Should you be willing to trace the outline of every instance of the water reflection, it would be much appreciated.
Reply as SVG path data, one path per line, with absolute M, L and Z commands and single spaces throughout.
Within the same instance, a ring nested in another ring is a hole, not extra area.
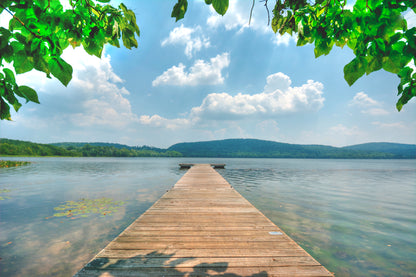
M 416 176 L 415 163 L 411 161 L 316 161 L 298 161 L 298 167 L 293 169 L 293 160 L 268 162 L 256 168 L 257 164 L 235 166 L 221 173 L 239 192 L 257 207 L 319 261 L 338 276 L 415 276 L 416 268 L 415 259 L 416 235 L 413 231 L 416 227 Z
M 416 232 L 416 166 L 414 161 L 340 160 L 242 159 L 115 158 L 24 158 L 32 162 L 31 166 L 0 169 L 0 184 L 5 191 L 0 194 L 4 198 L 0 203 L 0 276 L 70 276 L 75 273 L 176 183 L 185 171 L 179 170 L 178 163 L 227 163 L 226 168 L 218 170 L 238 191 L 337 276 L 415 276 L 416 268 Z M 99 199 L 108 198 L 117 203 L 124 202 L 112 216 L 98 216 L 80 217 L 75 220 L 67 220 L 63 217 L 46 218 L 57 212 L 53 209 L 69 201 L 81 199 Z
M 5 169 L 0 172 L 0 184 L 6 184 L 10 192 L 3 193 L 11 197 L 0 202 L 0 276 L 71 276 L 146 210 L 177 181 L 182 173 L 178 173 L 176 161 L 167 159 L 159 160 L 155 159 L 69 158 L 26 158 L 32 162 L 32 166 Z M 62 204 L 66 205 L 68 209 L 57 211 L 54 207 L 66 208 Z M 112 216 L 104 216 L 105 211 L 111 211 Z M 50 217 L 57 213 L 64 217 Z M 64 220 L 67 218 L 77 218 L 77 220 Z M 92 216 L 80 217 L 87 214 Z M 104 206 L 110 203 L 110 198 L 112 205 Z M 76 205 L 70 208 L 71 203 Z M 100 212 L 94 214 L 87 212 Z M 81 197 L 85 200 L 78 201 Z M 117 207 L 117 211 L 113 207 Z

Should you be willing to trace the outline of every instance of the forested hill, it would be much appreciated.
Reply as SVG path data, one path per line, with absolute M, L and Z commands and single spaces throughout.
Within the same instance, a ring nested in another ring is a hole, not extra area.
M 180 143 L 170 146 L 168 150 L 181 152 L 186 157 L 253 157 L 276 158 L 376 158 L 380 159 L 393 158 L 416 158 L 416 145 L 389 143 L 370 143 L 344 147 L 335 147 L 319 145 L 300 145 L 253 139 L 227 139 L 223 140 L 199 142 Z
M 0 139 L 0 155 L 39 156 L 61 156 L 84 157 L 174 157 L 183 156 L 178 152 L 163 149 L 145 146 L 139 147 L 133 147 L 119 144 L 97 143 L 66 143 L 46 144 L 42 144 L 24 141 L 5 139 Z
M 236 157 L 247 158 L 331 158 L 394 159 L 416 159 L 416 145 L 389 143 L 369 143 L 343 147 L 335 147 L 319 145 L 300 145 L 253 139 L 232 139 L 200 142 L 180 143 L 173 145 L 167 149 L 145 146 L 129 146 L 120 144 L 104 143 L 68 143 L 41 144 L 24 141 L 5 139 L 0 139 L 0 155 L 41 156 L 70 156 L 93 157 L 212 157 L 221 157 L 232 158 Z

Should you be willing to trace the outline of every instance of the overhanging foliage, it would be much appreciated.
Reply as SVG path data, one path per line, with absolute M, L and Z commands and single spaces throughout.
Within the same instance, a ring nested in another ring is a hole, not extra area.
M 0 13 L 9 13 L 12 17 L 8 28 L 0 27 L 0 93 L 0 119 L 11 119 L 9 104 L 17 111 L 22 106 L 17 97 L 21 97 L 27 101 L 39 103 L 38 96 L 34 89 L 27 86 L 17 84 L 13 71 L 5 67 L 6 63 L 12 64 L 16 75 L 28 72 L 34 69 L 45 73 L 48 78 L 55 77 L 66 87 L 72 78 L 73 68 L 61 56 L 65 48 L 71 46 L 75 48 L 82 45 L 85 51 L 89 54 L 101 57 L 104 45 L 109 44 L 120 48 L 120 38 L 126 48 L 138 47 L 136 36 L 140 36 L 140 30 L 136 23 L 136 15 L 123 4 L 116 7 L 106 4 L 110 0 L 69 0 L 71 9 L 64 9 L 59 0 L 40 0 L 26 1 L 2 0 L 0 4 Z

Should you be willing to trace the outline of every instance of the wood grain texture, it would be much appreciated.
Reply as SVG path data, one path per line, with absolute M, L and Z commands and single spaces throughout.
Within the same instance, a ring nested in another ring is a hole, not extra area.
M 278 276 L 333 276 L 328 270 L 313 258 L 279 228 L 236 191 L 226 180 L 209 165 L 199 164 L 192 166 L 182 178 L 163 196 L 74 276 L 82 276 Z

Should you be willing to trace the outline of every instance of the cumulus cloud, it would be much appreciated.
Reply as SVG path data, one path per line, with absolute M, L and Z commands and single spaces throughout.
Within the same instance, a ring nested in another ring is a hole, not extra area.
M 124 82 L 113 70 L 110 61 L 110 55 L 104 55 L 100 60 L 94 57 L 78 51 L 75 55 L 81 59 L 74 63 L 73 62 L 74 74 L 70 89 L 77 91 L 78 96 L 81 92 L 84 100 L 79 104 L 81 108 L 80 112 L 71 115 L 71 121 L 75 124 L 82 126 L 88 126 L 103 125 L 118 128 L 125 126 L 130 123 L 139 121 L 137 116 L 132 113 L 130 101 L 125 96 L 129 95 L 129 91 L 120 85 Z M 64 59 L 73 60 L 74 52 L 69 56 L 64 55 Z
M 227 93 L 214 93 L 210 94 L 205 98 L 200 106 L 192 109 L 191 115 L 200 118 L 235 118 L 249 116 L 273 116 L 288 113 L 310 111 L 316 111 L 322 108 L 324 100 L 323 93 L 323 84 L 309 79 L 307 83 L 299 87 L 291 87 L 291 81 L 289 77 L 282 73 L 277 73 L 272 75 L 268 76 L 266 85 L 264 91 L 258 94 L 247 94 L 239 93 L 234 96 Z
M 357 107 L 361 109 L 361 113 L 376 116 L 383 115 L 387 115 L 390 113 L 381 107 L 382 105 L 380 102 L 373 99 L 363 92 L 358 92 L 353 98 L 351 102 L 350 103 L 351 106 Z
M 363 92 L 358 92 L 354 97 L 352 101 L 351 102 L 352 105 L 360 106 L 362 107 L 377 106 L 381 104 L 377 101 L 371 98 L 366 94 Z
M 121 128 L 132 122 L 138 122 L 137 116 L 132 112 L 130 101 L 125 97 L 129 95 L 129 91 L 122 86 L 123 81 L 113 70 L 111 63 L 111 59 L 109 55 L 104 54 L 101 59 L 87 54 L 81 49 L 67 49 L 64 53 L 62 57 L 72 65 L 73 69 L 73 78 L 66 89 L 56 79 L 48 80 L 43 73 L 33 71 L 26 74 L 18 75 L 18 82 L 29 85 L 35 88 L 39 93 L 41 105 L 34 108 L 37 117 L 49 119 L 53 117 L 54 123 L 59 124 L 70 124 L 74 126 L 85 127 L 109 126 L 113 128 Z
M 186 66 L 181 63 L 177 66 L 174 66 L 165 71 L 162 75 L 158 76 L 152 83 L 153 86 L 167 85 L 180 86 L 212 85 L 221 84 L 224 82 L 224 78 L 221 73 L 222 69 L 228 67 L 230 62 L 229 53 L 224 53 L 222 54 L 210 59 L 210 61 L 198 60 L 190 68 L 188 72 L 186 70 Z
M 140 117 L 140 123 L 144 125 L 148 125 L 156 127 L 161 127 L 174 130 L 182 127 L 189 126 L 191 122 L 190 120 L 185 118 L 169 119 L 164 118 L 158 115 L 148 116 L 149 115 L 144 115 Z
M 171 125 L 175 127 L 184 127 L 204 121 L 223 119 L 221 120 L 239 120 L 249 117 L 270 118 L 290 113 L 303 112 L 312 112 L 317 111 L 322 108 L 324 104 L 323 89 L 323 84 L 309 79 L 304 85 L 297 87 L 292 87 L 290 77 L 280 72 L 267 77 L 266 84 L 263 92 L 256 94 L 239 93 L 235 96 L 225 92 L 208 94 L 203 100 L 201 105 L 191 109 L 187 118 L 169 119 L 163 118 L 157 115 L 150 116 L 145 115 L 140 118 L 141 123 L 144 124 L 158 127 Z
M 250 11 L 251 5 L 248 1 L 239 3 L 236 1 L 230 1 L 227 13 L 223 16 L 219 15 L 211 6 L 211 11 L 210 15 L 207 20 L 207 24 L 211 27 L 216 28 L 223 26 L 227 29 L 225 30 L 239 29 L 240 32 L 249 27 L 249 15 L 247 11 Z M 253 18 L 251 23 L 254 25 L 254 23 L 257 20 Z
M 194 28 L 183 27 L 185 26 L 182 23 L 181 26 L 177 27 L 172 30 L 167 38 L 163 40 L 161 44 L 162 46 L 171 45 L 185 45 L 185 53 L 187 57 L 191 58 L 195 53 L 199 51 L 203 48 L 207 48 L 210 46 L 210 42 L 208 38 L 205 37 L 201 34 L 202 32 L 200 25 Z
M 250 12 L 252 5 L 252 1 L 247 0 L 243 1 L 230 1 L 227 13 L 223 16 L 219 15 L 211 6 L 211 13 L 207 20 L 207 24 L 212 28 L 216 28 L 223 27 L 227 30 L 237 30 L 237 33 L 241 33 L 248 29 L 252 29 L 254 30 L 270 36 L 275 44 L 288 46 L 291 40 L 295 41 L 295 38 L 287 34 L 282 35 L 274 33 L 268 21 L 267 11 L 263 4 L 256 3 L 254 7 L 250 24 L 249 25 Z M 270 12 L 274 8 L 269 5 Z

